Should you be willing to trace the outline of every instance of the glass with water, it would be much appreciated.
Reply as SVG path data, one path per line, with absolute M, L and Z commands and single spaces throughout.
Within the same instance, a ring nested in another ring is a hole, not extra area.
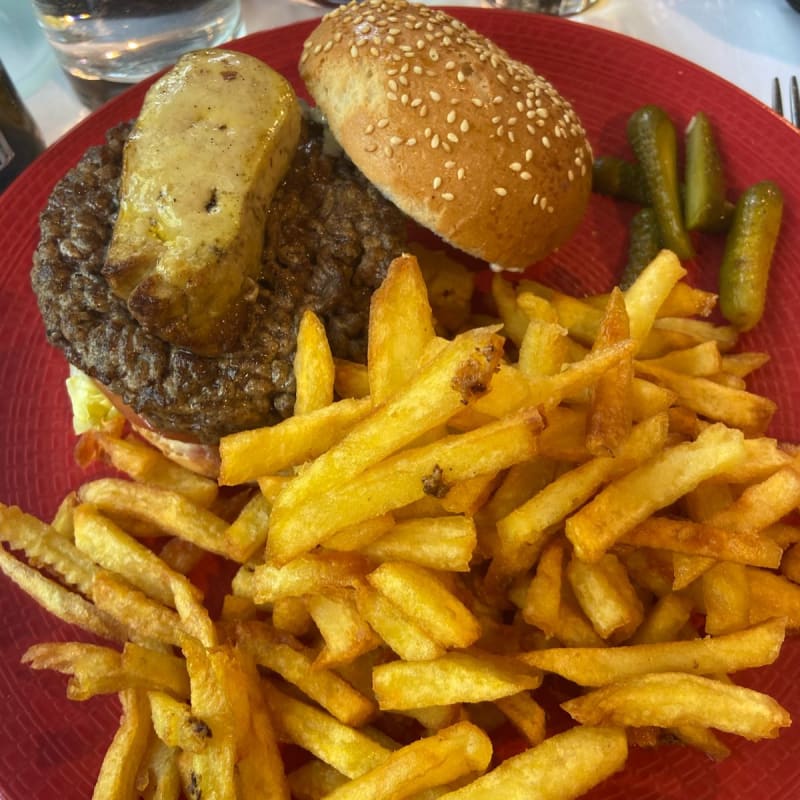
M 597 0 L 488 0 L 493 7 L 503 8 L 562 16 L 569 16 L 581 13 L 597 2 Z
M 72 77 L 92 81 L 98 80 L 125 83 L 137 82 L 174 63 L 180 55 L 191 50 L 217 46 L 236 36 L 241 29 L 241 13 L 240 0 L 32 0 L 39 23 L 65 71 Z

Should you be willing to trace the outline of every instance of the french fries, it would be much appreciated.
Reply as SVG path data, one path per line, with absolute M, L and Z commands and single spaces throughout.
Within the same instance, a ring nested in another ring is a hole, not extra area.
M 678 672 L 646 674 L 620 681 L 564 703 L 563 707 L 575 720 L 585 725 L 616 725 L 638 727 L 651 724 L 666 728 L 683 725 L 699 725 L 733 733 L 751 740 L 777 737 L 779 729 L 790 724 L 789 714 L 773 699 L 759 692 L 717 680 Z
M 578 797 L 623 767 L 627 757 L 627 741 L 622 728 L 606 727 L 580 727 L 551 737 L 540 744 L 506 761 L 492 771 L 468 785 L 451 793 L 442 796 L 448 800 L 489 800 L 499 797 L 518 797 L 531 796 L 531 787 L 547 787 L 539 797 L 568 799 Z
M 530 665 L 546 671 L 556 673 L 582 686 L 602 686 L 642 674 L 661 672 L 707 675 L 724 674 L 771 663 L 778 657 L 785 633 L 785 620 L 776 619 L 725 635 L 682 641 L 674 641 L 613 647 L 583 648 L 551 648 L 522 654 L 520 658 Z
M 716 729 L 751 739 L 775 737 L 791 718 L 774 699 L 732 683 L 737 672 L 775 663 L 787 634 L 800 630 L 800 530 L 790 516 L 800 505 L 800 468 L 796 450 L 763 434 L 776 406 L 746 388 L 748 374 L 764 362 L 760 354 L 730 354 L 731 332 L 708 321 L 714 296 L 689 287 L 675 255 L 664 250 L 626 292 L 576 299 L 524 279 L 515 286 L 494 275 L 491 291 L 501 319 L 472 329 L 447 297 L 446 279 L 466 286 L 458 270 L 438 277 L 436 303 L 430 303 L 415 257 L 398 258 L 372 304 L 367 367 L 334 362 L 320 320 L 306 313 L 298 339 L 296 415 L 277 425 L 223 438 L 219 485 L 171 468 L 146 444 L 108 432 L 84 434 L 77 452 L 85 464 L 104 459 L 129 477 L 95 477 L 68 495 L 50 526 L 15 508 L 0 507 L 0 569 L 42 606 L 109 644 L 65 642 L 34 644 L 22 657 L 32 668 L 63 672 L 71 699 L 118 693 L 124 712 L 97 781 L 104 797 L 307 798 L 487 798 L 528 796 L 538 786 L 549 800 L 576 798 L 624 766 L 629 747 L 677 740 L 719 759 L 729 754 Z M 559 702 L 577 725 L 554 735 L 546 705 L 554 674 L 587 691 Z M 498 729 L 516 728 L 522 751 L 502 761 Z M 303 765 L 283 763 L 286 746 L 304 752 Z M 212 601 L 216 573 L 227 594 Z

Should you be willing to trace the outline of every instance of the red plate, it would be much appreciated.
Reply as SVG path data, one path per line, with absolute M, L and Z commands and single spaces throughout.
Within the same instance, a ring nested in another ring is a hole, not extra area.
M 645 103 L 660 103 L 682 130 L 694 111 L 704 109 L 718 130 L 733 195 L 742 188 L 761 179 L 774 179 L 783 187 L 786 203 L 783 234 L 775 256 L 766 320 L 743 344 L 769 350 L 774 359 L 759 372 L 754 387 L 780 403 L 773 434 L 800 442 L 800 329 L 796 321 L 800 290 L 796 272 L 800 262 L 800 134 L 763 105 L 720 78 L 670 54 L 623 36 L 556 18 L 499 11 L 449 9 L 454 14 L 492 38 L 554 82 L 580 113 L 596 153 L 626 154 L 624 127 L 630 111 Z M 82 475 L 72 462 L 73 438 L 63 382 L 67 369 L 61 356 L 47 345 L 27 276 L 37 237 L 37 217 L 56 180 L 111 126 L 137 114 L 145 87 L 135 87 L 91 116 L 45 153 L 0 199 L 0 500 L 49 518 L 64 494 L 79 483 Z M 89 798 L 103 753 L 115 728 L 118 712 L 115 700 L 100 698 L 80 704 L 67 701 L 61 675 L 34 673 L 18 664 L 21 655 L 32 642 L 75 638 L 74 629 L 60 625 L 3 579 L 0 588 L 0 795 L 5 800 Z M 700 754 L 676 747 L 633 752 L 627 770 L 590 793 L 591 799 L 636 797 L 642 800 L 702 800 L 764 797 L 787 800 L 800 797 L 800 729 L 789 729 L 776 741 L 753 743 L 734 740 L 732 757 L 716 765 Z M 596 197 L 576 238 L 541 268 L 543 278 L 576 293 L 608 289 L 624 258 L 625 225 L 630 209 Z M 315 23 L 310 22 L 246 37 L 235 47 L 263 58 L 301 88 L 296 69 L 301 44 Z M 790 641 L 777 665 L 741 677 L 748 685 L 770 692 L 794 714 L 800 715 L 800 648 Z M 693 273 L 697 282 L 712 288 L 720 247 L 703 241 Z

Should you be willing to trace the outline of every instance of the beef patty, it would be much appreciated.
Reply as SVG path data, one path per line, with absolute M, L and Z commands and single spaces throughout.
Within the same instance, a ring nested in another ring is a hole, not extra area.
M 403 250 L 407 225 L 404 216 L 378 193 L 343 154 L 329 152 L 321 125 L 307 120 L 291 169 L 274 196 L 268 215 L 258 297 L 241 340 L 234 351 L 218 357 L 204 357 L 173 346 L 143 329 L 130 315 L 124 302 L 113 294 L 101 273 L 117 210 L 123 148 L 130 129 L 129 123 L 110 130 L 103 145 L 91 148 L 55 188 L 40 219 L 41 238 L 33 259 L 32 280 L 49 341 L 63 351 L 68 361 L 96 379 L 162 434 L 214 445 L 224 434 L 277 422 L 292 414 L 294 399 L 293 362 L 299 318 L 304 310 L 311 309 L 324 321 L 334 356 L 364 362 L 370 296 L 381 283 L 391 259 Z

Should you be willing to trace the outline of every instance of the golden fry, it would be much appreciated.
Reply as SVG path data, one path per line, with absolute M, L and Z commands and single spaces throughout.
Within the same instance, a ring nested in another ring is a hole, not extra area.
M 602 686 L 647 673 L 666 672 L 701 675 L 722 674 L 771 663 L 777 658 L 785 635 L 785 621 L 778 619 L 769 621 L 735 633 L 686 641 L 675 641 L 613 647 L 583 648 L 552 648 L 524 653 L 520 657 L 525 663 L 548 672 L 554 672 L 580 685 L 587 686 Z
M 138 796 L 136 783 L 141 763 L 146 753 L 151 730 L 147 698 L 143 690 L 127 689 L 120 692 L 119 696 L 122 707 L 122 716 L 119 727 L 104 757 L 95 785 L 93 797 L 97 798 L 112 797 L 124 800 L 136 800 Z
M 485 771 L 493 754 L 490 738 L 477 726 L 468 722 L 459 722 L 434 734 L 411 743 L 389 755 L 383 763 L 349 783 L 344 784 L 327 796 L 332 800 L 401 800 L 433 787 L 444 785 L 471 773 Z
M 773 699 L 759 692 L 732 684 L 684 673 L 666 672 L 646 674 L 608 685 L 562 704 L 563 708 L 577 721 L 585 725 L 603 725 L 672 727 L 687 725 L 700 725 L 739 735 L 752 740 L 777 737 L 780 728 L 790 725 L 790 715 Z
M 294 414 L 299 416 L 330 405 L 333 401 L 333 393 L 335 366 L 323 323 L 312 311 L 306 310 L 301 317 L 297 335 L 297 347 L 293 365 L 296 386 L 295 397 Z
M 539 796 L 550 798 L 576 798 L 622 768 L 627 758 L 628 748 L 625 732 L 620 727 L 578 727 L 550 737 L 540 744 L 508 759 L 488 773 L 462 788 L 442 795 L 442 800 L 493 800 L 500 797 L 531 797 L 531 787 L 546 787 L 547 793 Z
M 742 460 L 745 455 L 742 432 L 718 424 L 706 428 L 694 442 L 675 445 L 608 486 L 587 505 L 566 521 L 566 532 L 579 557 L 588 560 L 596 560 L 612 545 L 630 530 L 654 512 L 671 504 L 702 481 Z
M 393 661 L 375 667 L 373 671 L 373 687 L 381 709 L 399 710 L 421 708 L 439 704 L 488 701 L 538 687 L 541 682 L 541 673 L 513 660 L 487 654 L 472 654 L 465 652 L 451 652 L 437 659 L 417 662 Z

